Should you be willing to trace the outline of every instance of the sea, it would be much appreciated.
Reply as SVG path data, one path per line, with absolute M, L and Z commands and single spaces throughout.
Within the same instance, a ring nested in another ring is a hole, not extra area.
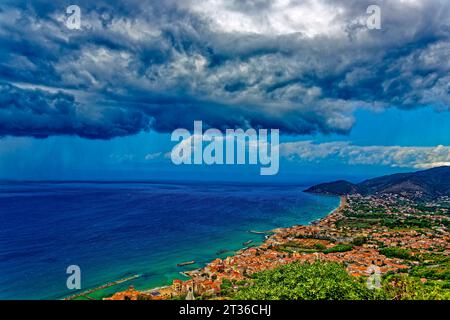
M 258 245 L 264 241 L 264 235 L 249 231 L 264 231 L 295 225 L 306 225 L 325 216 L 339 205 L 339 198 L 314 195 L 303 193 L 307 185 L 285 184 L 154 182 L 0 182 L 0 299 L 59 299 L 118 280 L 136 275 L 135 279 L 89 294 L 90 298 L 100 299 L 132 285 L 141 290 L 170 284 L 174 278 L 185 279 L 181 272 L 201 267 L 218 257 L 223 258 L 248 245 Z M 81 273 L 81 290 L 68 289 L 66 283 L 69 276 L 66 272 L 70 265 L 79 266 Z M 195 264 L 180 267 L 176 264 L 195 260 Z

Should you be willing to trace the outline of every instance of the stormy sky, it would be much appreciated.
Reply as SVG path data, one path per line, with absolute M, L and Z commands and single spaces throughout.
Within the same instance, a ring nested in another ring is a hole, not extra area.
M 357 114 L 369 112 L 382 114 L 394 109 L 402 113 L 413 113 L 426 109 L 433 113 L 447 115 L 450 110 L 450 2 L 446 0 L 394 0 L 390 1 L 358 0 L 284 0 L 82 1 L 4 1 L 0 3 L 0 137 L 0 144 L 14 145 L 14 137 L 37 138 L 37 145 L 44 138 L 59 136 L 108 141 L 118 137 L 138 136 L 145 132 L 164 135 L 179 127 L 192 127 L 193 120 L 202 120 L 205 126 L 217 128 L 278 128 L 282 134 L 300 140 L 285 147 L 287 159 L 305 149 L 319 151 L 309 139 L 321 136 L 332 136 L 347 143 L 332 141 L 337 148 L 344 148 L 348 152 L 353 130 L 358 122 Z M 73 3 L 81 7 L 81 29 L 68 29 L 66 8 Z M 367 7 L 377 4 L 381 10 L 381 29 L 367 28 Z M 448 147 L 441 145 L 439 156 L 435 163 L 450 161 Z M 437 147 L 443 143 L 437 139 L 426 147 Z M 163 153 L 162 147 L 142 157 Z M 421 159 L 429 159 L 424 154 L 435 149 L 422 149 Z M 409 141 L 408 146 L 420 146 L 421 141 Z

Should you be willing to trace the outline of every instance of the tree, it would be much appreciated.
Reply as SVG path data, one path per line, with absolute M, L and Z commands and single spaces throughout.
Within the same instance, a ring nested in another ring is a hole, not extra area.
M 308 263 L 303 264 L 297 263 L 289 264 L 275 269 L 262 272 L 254 275 L 254 280 L 253 285 L 239 290 L 236 295 L 235 299 L 252 300 L 256 299 L 267 300 L 335 300 L 368 299 L 373 293 L 360 281 L 348 274 L 343 266 L 337 263 L 328 263 L 316 262 L 312 264 Z

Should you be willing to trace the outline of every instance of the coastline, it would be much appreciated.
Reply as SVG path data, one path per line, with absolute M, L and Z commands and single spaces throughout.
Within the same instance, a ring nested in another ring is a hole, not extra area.
M 313 226 L 320 226 L 321 222 L 325 222 L 337 215 L 339 215 L 341 211 L 345 206 L 347 204 L 345 196 L 340 196 L 340 201 L 338 207 L 332 210 L 324 217 L 317 220 L 313 221 L 308 225 Z M 251 248 L 257 249 L 265 246 L 272 236 L 276 236 L 276 235 L 295 227 L 303 227 L 300 225 L 295 224 L 288 227 L 276 228 L 268 231 L 270 234 L 270 236 L 266 236 L 263 242 L 259 245 Z M 242 248 L 229 257 L 234 257 L 241 253 L 250 248 Z M 184 271 L 183 274 L 191 278 L 191 274 L 199 270 L 195 269 L 196 270 Z M 156 289 L 149 289 L 148 292 Z
M 188 188 L 184 185 L 144 185 L 131 183 L 127 184 L 51 184 L 44 184 L 45 192 L 41 190 L 43 186 L 24 183 L 16 186 L 6 186 L 5 190 L 12 195 L 3 199 L 12 209 L 5 213 L 6 219 L 21 219 L 25 221 L 20 229 L 11 228 L 5 223 L 0 229 L 5 236 L 1 242 L 10 254 L 19 254 L 19 258 L 2 261 L 6 273 L 3 279 L 4 289 L 0 296 L 6 299 L 63 299 L 76 293 L 100 286 L 139 273 L 139 278 L 89 294 L 93 299 L 101 299 L 126 289 L 131 285 L 141 290 L 167 285 L 177 278 L 185 280 L 178 272 L 202 267 L 216 258 L 224 258 L 243 248 L 242 244 L 251 239 L 254 246 L 264 242 L 264 234 L 250 234 L 249 230 L 264 231 L 296 224 L 306 225 L 326 215 L 339 204 L 338 198 L 316 196 L 303 193 L 305 185 L 296 185 L 288 188 L 284 185 L 256 185 L 244 187 L 240 184 L 197 185 Z M 82 290 L 68 290 L 65 284 L 65 260 L 82 268 Z M 26 276 L 34 273 L 39 274 L 33 287 L 27 289 Z M 30 250 L 38 246 L 40 250 L 30 258 L 19 244 L 24 243 Z M 30 219 L 24 219 L 31 212 L 39 217 L 42 224 L 38 226 Z M 179 262 L 195 260 L 196 264 L 191 266 L 175 267 Z M 38 243 L 28 242 L 30 233 L 37 239 L 43 239 Z M 55 194 L 61 195 L 58 201 L 50 201 Z M 62 238 L 61 242 L 53 241 L 51 235 Z M 22 191 L 20 197 L 12 196 L 18 190 Z M 64 234 L 69 226 L 72 232 Z M 73 224 L 75 217 L 79 223 Z M 53 228 L 46 228 L 51 223 Z
M 249 297 L 257 296 L 261 299 L 272 299 L 274 296 L 262 294 L 258 287 L 268 285 L 257 281 L 252 275 L 271 270 L 283 268 L 288 265 L 299 262 L 299 268 L 308 268 L 308 264 L 318 264 L 322 266 L 332 262 L 349 276 L 359 279 L 363 282 L 375 272 L 382 278 L 384 294 L 390 298 L 421 299 L 425 297 L 440 297 L 450 299 L 449 283 L 447 278 L 448 262 L 450 258 L 449 235 L 449 197 L 442 197 L 426 204 L 393 194 L 366 196 L 357 194 L 340 197 L 339 206 L 322 218 L 307 225 L 297 225 L 272 229 L 273 233 L 261 245 L 241 249 L 223 259 L 217 258 L 211 261 L 201 268 L 185 272 L 189 279 L 184 281 L 176 279 L 169 285 L 139 291 L 132 287 L 125 291 L 117 292 L 105 300 L 148 300 L 187 299 L 227 299 L 240 298 L 239 294 L 256 286 L 255 291 Z M 402 288 L 400 293 L 395 293 L 399 283 L 406 285 L 411 282 L 420 289 L 418 294 Z M 430 267 L 437 269 L 430 273 Z M 317 282 L 322 278 L 315 278 Z
M 260 245 L 248 247 L 244 247 L 238 250 L 234 251 L 234 254 L 227 256 L 227 258 L 232 258 L 251 248 L 256 249 L 260 248 L 266 244 L 272 237 L 284 231 L 294 227 L 300 226 L 302 225 L 294 224 L 293 225 L 279 228 L 275 228 L 271 230 L 263 231 L 259 231 L 249 230 L 248 232 L 253 234 L 264 235 L 264 239 Z M 162 285 L 162 286 L 146 288 L 139 291 L 135 290 L 133 286 L 130 286 L 129 290 L 121 291 L 117 292 L 113 295 L 102 299 L 113 299 L 114 295 L 127 295 L 125 294 L 137 295 L 138 292 L 145 294 L 151 295 L 155 295 L 156 292 L 158 296 L 168 296 L 167 292 L 171 290 L 172 284 Z M 337 214 L 345 207 L 346 203 L 346 196 L 339 196 L 339 205 L 335 208 L 328 212 L 324 217 L 311 221 L 307 226 L 319 226 L 322 221 L 325 221 L 331 217 Z M 204 267 L 191 270 L 180 271 L 180 274 L 188 278 L 186 281 L 192 281 L 192 275 L 197 272 L 201 271 Z M 326 196 L 324 195 L 316 195 L 314 196 Z M 173 279 L 173 281 L 177 281 L 179 279 Z M 334 199 L 338 197 L 333 196 Z M 214 261 L 210 261 L 210 263 Z

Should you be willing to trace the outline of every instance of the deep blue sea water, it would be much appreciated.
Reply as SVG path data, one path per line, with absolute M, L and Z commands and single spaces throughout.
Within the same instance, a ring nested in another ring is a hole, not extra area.
M 252 239 L 256 245 L 264 240 L 262 235 L 249 234 L 248 230 L 266 230 L 298 224 L 305 224 L 322 217 L 338 206 L 339 198 L 315 196 L 301 192 L 307 186 L 293 185 L 224 184 L 200 183 L 193 184 L 157 183 L 0 183 L 0 299 L 56 299 L 75 293 L 66 288 L 66 267 L 73 264 L 80 266 L 83 290 L 139 273 L 140 278 L 96 294 L 101 296 L 131 285 L 141 289 L 168 284 L 175 277 L 180 278 L 180 271 L 202 266 L 218 256 L 219 249 L 237 250 L 243 247 L 243 242 Z M 197 264 L 179 268 L 175 264 L 194 259 Z M 232 254 L 222 252 L 221 257 Z

